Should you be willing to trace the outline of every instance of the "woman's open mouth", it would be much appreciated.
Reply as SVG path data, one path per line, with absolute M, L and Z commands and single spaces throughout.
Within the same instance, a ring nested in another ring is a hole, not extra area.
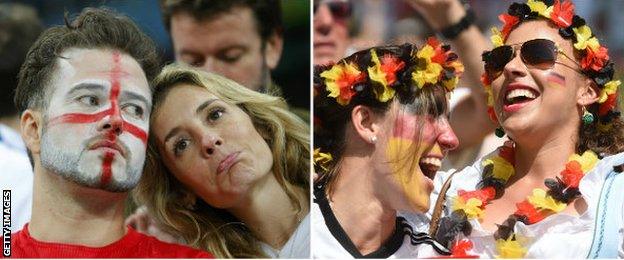
M 442 158 L 438 157 L 428 156 L 430 157 L 424 157 L 420 159 L 419 164 L 420 167 L 423 174 L 428 178 L 432 180 L 433 180 L 437 172 L 441 167 L 441 162 Z
M 541 94 L 531 88 L 518 85 L 516 86 L 512 86 L 508 87 L 504 97 L 503 104 L 503 110 L 506 112 L 513 112 L 517 111 L 527 105 L 532 101 L 536 99 Z

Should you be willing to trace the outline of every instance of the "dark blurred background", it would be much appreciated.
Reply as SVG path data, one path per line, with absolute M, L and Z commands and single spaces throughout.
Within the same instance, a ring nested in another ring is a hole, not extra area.
M 284 29 L 284 48 L 280 62 L 276 70 L 271 74 L 274 80 L 283 90 L 285 98 L 293 105 L 297 107 L 310 108 L 310 102 L 310 1 L 304 0 L 281 0 Z M 164 27 L 161 16 L 158 0 L 33 0 L 5 1 L 1 2 L 17 2 L 30 5 L 37 9 L 39 16 L 46 27 L 63 24 L 64 13 L 68 12 L 72 17 L 76 15 L 85 7 L 98 7 L 105 6 L 131 17 L 156 43 L 165 63 L 170 63 L 174 60 L 170 37 Z

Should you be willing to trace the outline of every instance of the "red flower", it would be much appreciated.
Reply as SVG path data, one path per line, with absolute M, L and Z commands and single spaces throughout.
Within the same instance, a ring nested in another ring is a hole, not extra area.
M 381 70 L 385 73 L 387 82 L 390 86 L 391 85 L 396 81 L 396 71 L 400 70 L 401 69 L 405 66 L 405 62 L 401 61 L 396 57 L 394 57 L 389 54 L 385 54 L 387 55 L 382 56 L 380 61 L 381 65 Z
M 458 196 L 460 196 L 464 201 L 468 201 L 471 198 L 475 198 L 481 201 L 482 201 L 482 203 L 481 208 L 484 209 L 486 204 L 490 202 L 489 201 L 493 199 L 495 195 L 496 190 L 492 187 L 485 187 L 485 188 L 468 192 L 468 191 L 463 190 L 459 190 L 458 192 Z
M 519 18 L 515 16 L 507 14 L 502 14 L 498 16 L 499 20 L 504 23 L 501 33 L 503 36 L 503 40 L 506 40 L 507 37 L 515 25 L 519 22 Z
M 427 40 L 427 44 L 431 46 L 434 50 L 434 54 L 431 59 L 432 62 L 436 63 L 441 64 L 441 65 L 445 63 L 447 58 L 447 55 L 443 49 L 441 43 L 434 37 L 429 37 Z
M 493 107 L 488 107 L 488 108 L 487 112 L 489 116 L 493 123 L 494 122 L 496 125 L 498 122 L 498 120 L 494 110 Z
M 532 204 L 527 201 L 529 200 L 525 200 L 521 202 L 516 204 L 517 211 L 513 214 L 520 216 L 523 216 L 527 218 L 528 223 L 526 224 L 532 224 L 540 221 L 546 217 L 540 213 Z
M 485 86 L 489 86 L 491 85 L 491 81 L 489 77 L 485 71 L 481 76 L 481 83 Z
M 515 165 L 515 159 L 514 152 L 515 150 L 511 147 L 505 146 L 501 146 L 499 149 L 499 156 L 501 156 L 503 158 L 513 166 Z
M 567 187 L 577 188 L 581 179 L 582 179 L 584 175 L 580 164 L 578 161 L 571 161 L 566 164 L 566 168 L 561 172 L 562 177 L 562 181 L 566 184 Z
M 562 28 L 565 28 L 571 25 L 572 23 L 574 12 L 574 5 L 569 1 L 565 1 L 561 4 L 559 0 L 555 0 L 555 2 L 553 6 L 553 10 L 550 17 L 553 22 L 558 26 Z
M 594 71 L 600 71 L 609 59 L 608 53 L 608 49 L 602 46 L 601 45 L 596 53 L 590 48 L 586 48 L 586 55 L 582 58 L 581 62 L 581 66 L 583 70 L 587 70 L 590 68 Z
M 617 97 L 617 93 L 613 93 L 615 94 L 608 95 L 607 100 L 599 106 L 599 116 L 602 116 L 607 114 L 611 109 L 615 108 Z
M 451 251 L 452 253 L 450 257 L 453 258 L 471 258 L 474 256 L 466 254 L 468 253 L 466 252 L 470 250 L 474 247 L 471 241 L 467 239 L 461 239 L 463 240 L 456 241 L 453 245 Z

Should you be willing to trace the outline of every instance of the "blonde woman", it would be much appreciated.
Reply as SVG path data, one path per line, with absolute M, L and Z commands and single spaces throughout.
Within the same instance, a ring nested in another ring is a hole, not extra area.
M 273 257 L 308 258 L 309 251 L 309 130 L 305 123 L 287 110 L 286 104 L 282 99 L 250 91 L 225 77 L 171 64 L 165 68 L 155 81 L 151 127 L 145 169 L 145 175 L 136 191 L 136 198 L 163 227 L 166 232 L 181 238 L 189 245 L 210 251 L 220 258 L 241 257 Z

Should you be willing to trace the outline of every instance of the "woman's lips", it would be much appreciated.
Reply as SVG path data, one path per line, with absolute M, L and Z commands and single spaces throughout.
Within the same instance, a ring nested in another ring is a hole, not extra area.
M 219 164 L 217 170 L 217 174 L 228 171 L 232 166 L 234 164 L 237 162 L 237 159 L 240 153 L 241 152 L 234 152 L 225 157 Z
M 536 90 L 524 84 L 512 83 L 507 86 L 504 92 L 503 101 L 503 111 L 508 113 L 515 112 L 523 108 L 539 97 L 540 93 Z

